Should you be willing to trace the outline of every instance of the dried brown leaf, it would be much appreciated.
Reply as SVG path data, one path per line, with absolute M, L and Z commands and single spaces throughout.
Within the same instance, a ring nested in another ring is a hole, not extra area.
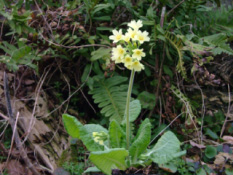
M 223 138 L 222 139 L 228 143 L 233 145 L 233 137 L 231 136 L 223 136 Z
M 190 141 L 190 143 L 193 147 L 197 147 L 201 149 L 205 148 L 206 146 L 199 144 L 196 143 L 192 141 Z

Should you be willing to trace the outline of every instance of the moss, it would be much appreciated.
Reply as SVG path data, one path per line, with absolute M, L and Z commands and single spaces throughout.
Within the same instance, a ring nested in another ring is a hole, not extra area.
M 70 150 L 68 149 L 67 149 L 63 151 L 59 159 L 58 159 L 56 163 L 58 167 L 62 167 L 62 166 L 67 160 L 68 159 Z

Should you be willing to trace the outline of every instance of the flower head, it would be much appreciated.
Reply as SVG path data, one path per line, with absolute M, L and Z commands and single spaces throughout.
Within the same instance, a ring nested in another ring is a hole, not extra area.
M 137 30 L 142 27 L 142 22 L 143 21 L 139 20 L 137 22 L 135 20 L 131 21 L 128 25 L 130 27 L 135 30 Z
M 148 36 L 148 32 L 144 31 L 145 32 L 138 31 L 136 37 L 135 36 L 136 40 L 137 40 L 141 43 L 139 44 L 143 44 L 145 41 L 149 41 L 150 39 Z
M 134 48 L 132 57 L 135 58 L 140 61 L 142 57 L 145 57 L 145 52 L 144 54 L 143 49 L 135 49 Z
M 123 36 L 123 40 L 127 43 L 130 42 L 131 37 L 129 36 L 131 35 L 127 35 L 127 34 Z
M 123 49 L 121 45 L 116 46 L 118 47 L 112 49 L 112 58 L 115 59 L 120 57 L 121 58 L 124 56 L 125 52 L 126 52 L 124 48 Z
M 127 31 L 126 35 L 125 33 L 126 37 L 132 38 L 130 39 L 135 40 L 135 38 L 137 34 L 138 31 L 136 30 L 132 30 L 130 27 Z
M 123 39 L 123 36 L 121 28 L 119 31 L 115 30 L 111 31 L 113 32 L 113 36 L 112 34 L 109 38 L 111 40 L 113 40 L 113 43 L 117 43 L 119 41 Z
M 142 64 L 138 61 L 134 61 L 132 65 L 132 69 L 136 70 L 134 71 L 139 71 L 144 70 L 144 65 Z
M 125 67 L 130 67 L 132 65 L 133 61 L 132 57 L 131 57 L 128 55 L 126 55 L 124 59 L 124 63 Z
M 92 135 L 94 139 L 95 142 L 101 145 L 104 145 L 104 142 L 107 138 L 107 134 L 104 132 L 93 132 Z

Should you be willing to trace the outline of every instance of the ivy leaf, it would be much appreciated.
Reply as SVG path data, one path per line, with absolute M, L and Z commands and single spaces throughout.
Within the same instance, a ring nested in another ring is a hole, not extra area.
M 152 161 L 158 164 L 165 164 L 177 157 L 184 155 L 187 152 L 185 151 L 180 152 L 180 142 L 177 138 L 175 134 L 170 131 L 169 131 L 162 135 L 162 136 L 158 141 L 154 147 L 151 151 L 151 157 Z
M 135 163 L 136 162 L 138 157 L 145 151 L 150 142 L 151 134 L 151 124 L 148 118 L 144 120 L 140 126 L 139 131 L 138 129 L 137 135 L 135 139 L 135 140 L 130 147 L 129 152 L 132 158 L 133 163 Z
M 125 170 L 127 167 L 126 162 L 125 164 L 125 159 L 128 155 L 128 151 L 123 148 L 114 148 L 116 149 L 111 149 L 103 151 L 93 152 L 92 151 L 89 158 L 95 165 L 95 166 L 103 172 L 108 175 L 111 175 L 112 171 L 112 169 L 116 169 L 117 168 L 121 170 Z
M 125 133 L 122 129 L 117 121 L 113 120 L 114 121 L 111 121 L 109 128 L 109 136 L 110 144 L 112 148 L 117 148 L 124 147 L 125 141 Z

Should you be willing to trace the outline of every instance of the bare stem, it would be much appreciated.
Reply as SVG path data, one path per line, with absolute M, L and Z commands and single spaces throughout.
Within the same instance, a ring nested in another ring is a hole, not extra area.
M 130 115 L 129 109 L 130 107 L 131 91 L 132 92 L 133 83 L 135 72 L 136 71 L 132 70 L 131 73 L 129 84 L 127 96 L 126 107 L 126 143 L 127 143 L 126 147 L 127 145 L 126 149 L 129 150 L 130 142 L 130 123 L 129 119 Z

